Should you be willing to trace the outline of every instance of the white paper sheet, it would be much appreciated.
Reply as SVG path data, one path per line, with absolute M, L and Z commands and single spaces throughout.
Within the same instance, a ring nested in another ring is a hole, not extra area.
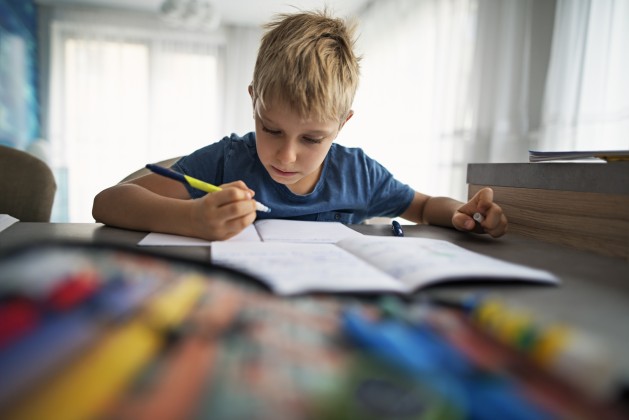
M 13 216 L 6 214 L 0 214 L 0 232 L 4 230 L 13 224 L 19 221 L 18 219 L 13 217 Z
M 362 234 L 338 222 L 295 221 L 291 220 L 267 219 L 257 221 L 255 224 L 257 230 L 264 242 L 332 243 L 335 243 L 345 238 L 352 237 L 363 236 Z
M 262 241 L 269 242 L 334 243 L 349 237 L 364 236 L 339 222 L 320 222 L 268 219 L 260 220 L 249 226 L 237 235 L 225 241 L 228 242 L 258 242 Z M 210 246 L 212 242 L 196 238 L 160 233 L 150 233 L 137 244 L 141 246 Z
M 152 232 L 146 235 L 138 244 L 140 246 L 211 246 L 211 242 L 202 239 L 177 235 Z

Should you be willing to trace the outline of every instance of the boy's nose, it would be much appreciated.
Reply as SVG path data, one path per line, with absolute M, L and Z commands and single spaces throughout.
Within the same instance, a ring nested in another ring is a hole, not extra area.
M 293 163 L 296 159 L 296 152 L 295 147 L 292 142 L 288 142 L 278 149 L 277 154 L 277 159 L 282 163 Z

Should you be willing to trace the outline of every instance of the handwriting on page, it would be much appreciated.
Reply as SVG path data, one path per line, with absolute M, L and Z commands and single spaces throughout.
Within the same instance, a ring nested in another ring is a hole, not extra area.
M 383 271 L 396 278 L 411 289 L 444 279 L 488 279 L 523 278 L 540 279 L 551 278 L 548 274 L 535 269 L 513 264 L 492 258 L 470 251 L 445 241 L 422 238 L 382 238 L 364 237 L 364 238 L 341 241 L 337 245 L 366 260 Z
M 220 242 L 212 245 L 212 262 L 242 270 L 263 280 L 278 294 L 292 294 L 307 290 L 346 291 L 375 291 L 382 290 L 403 291 L 403 286 L 385 274 L 338 247 L 332 244 L 271 243 L 240 243 Z
M 372 264 L 396 278 L 403 281 L 408 275 L 435 269 L 439 269 L 455 261 L 465 263 L 470 261 L 460 260 L 466 253 L 457 252 L 451 248 L 449 243 L 432 241 L 427 242 L 405 241 L 400 238 L 379 238 L 378 242 L 372 240 L 344 242 L 339 245 L 352 253 L 372 262 Z M 382 239 L 393 239 L 395 242 Z

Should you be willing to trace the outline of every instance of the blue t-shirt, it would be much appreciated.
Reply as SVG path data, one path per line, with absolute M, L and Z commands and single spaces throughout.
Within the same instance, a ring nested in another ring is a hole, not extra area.
M 173 169 L 190 176 L 217 185 L 242 180 L 251 189 L 255 191 L 255 199 L 272 209 L 271 213 L 257 212 L 258 219 L 269 218 L 320 221 L 337 221 L 347 224 L 358 224 L 371 217 L 397 217 L 406 210 L 414 197 L 414 190 L 394 178 L 391 173 L 380 164 L 366 155 L 360 148 L 349 148 L 333 143 L 324 161 L 320 178 L 312 192 L 305 195 L 294 194 L 288 187 L 273 180 L 259 160 L 256 150 L 255 133 L 251 132 L 242 137 L 233 134 L 216 143 L 204 147 L 181 159 L 173 165 Z M 207 193 L 188 187 L 191 198 L 199 198 Z

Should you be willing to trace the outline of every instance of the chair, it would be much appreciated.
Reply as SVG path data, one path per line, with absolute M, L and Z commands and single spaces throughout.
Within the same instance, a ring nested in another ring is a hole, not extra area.
M 53 173 L 48 165 L 43 161 L 23 151 L 0 145 L 0 214 L 8 214 L 24 222 L 49 222 L 55 195 L 57 187 Z
M 147 174 L 151 173 L 147 168 L 141 168 L 130 174 L 120 181 L 119 183 L 123 183 L 134 179 Z M 170 167 L 179 160 L 182 156 L 177 156 L 179 157 L 170 158 L 156 163 L 157 165 L 165 167 Z

